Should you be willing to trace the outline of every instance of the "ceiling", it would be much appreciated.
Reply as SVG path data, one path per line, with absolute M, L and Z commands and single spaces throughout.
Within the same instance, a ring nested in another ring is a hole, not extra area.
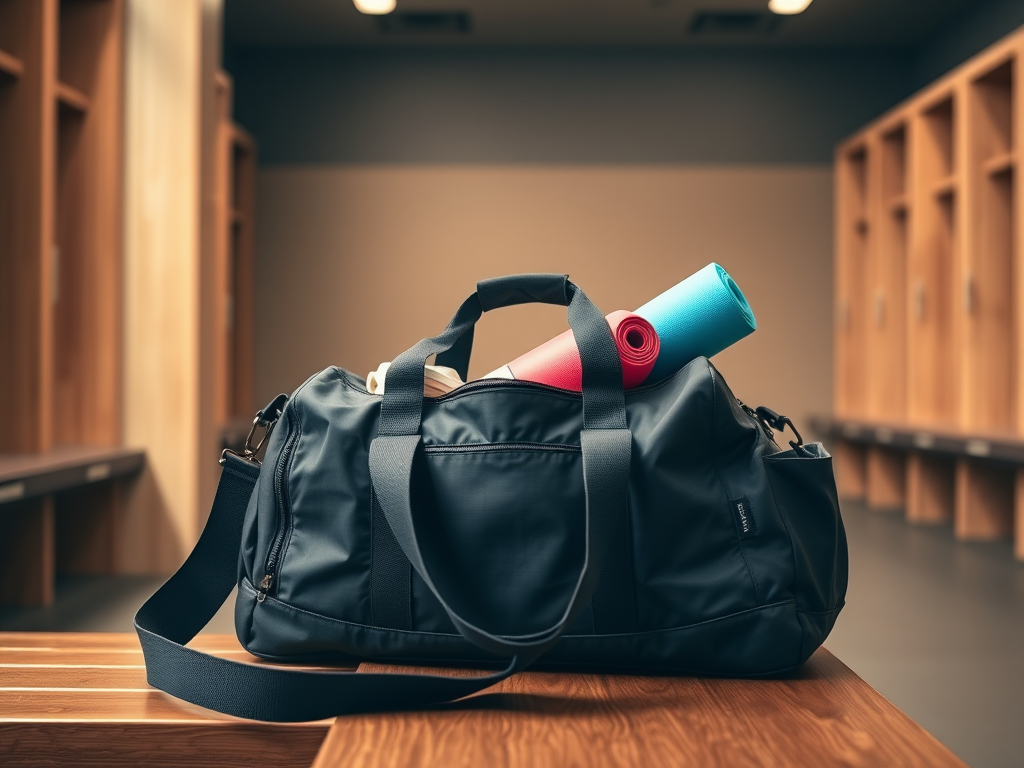
M 357 12 L 350 0 L 225 0 L 225 38 L 227 45 L 241 47 L 288 46 L 418 47 L 581 46 L 699 46 L 720 47 L 743 46 L 794 48 L 809 47 L 908 47 L 918 44 L 960 11 L 977 4 L 977 0 L 815 0 L 803 14 L 781 18 L 767 12 L 767 0 L 398 0 L 397 12 L 387 17 L 370 17 Z

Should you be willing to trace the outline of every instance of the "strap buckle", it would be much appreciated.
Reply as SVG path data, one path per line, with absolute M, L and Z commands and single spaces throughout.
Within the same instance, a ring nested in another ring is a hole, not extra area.
M 241 453 L 232 449 L 223 449 L 219 463 L 225 465 L 226 455 L 232 455 L 260 466 L 260 462 L 257 455 L 270 436 L 276 423 L 280 417 L 288 397 L 284 394 L 280 394 L 266 407 L 257 413 L 244 443 Z M 265 429 L 257 444 L 253 445 L 253 440 L 259 428 Z

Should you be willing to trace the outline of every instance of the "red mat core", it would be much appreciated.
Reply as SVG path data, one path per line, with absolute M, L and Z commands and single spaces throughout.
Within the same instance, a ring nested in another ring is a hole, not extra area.
M 532 381 L 575 391 L 582 391 L 582 369 L 576 342 L 570 330 L 560 335 L 509 363 L 508 367 L 516 379 Z M 612 331 L 622 366 L 624 388 L 629 389 L 642 384 L 653 368 L 660 350 L 660 341 L 652 325 L 641 317 L 625 310 L 620 310 L 609 314 L 606 318 Z

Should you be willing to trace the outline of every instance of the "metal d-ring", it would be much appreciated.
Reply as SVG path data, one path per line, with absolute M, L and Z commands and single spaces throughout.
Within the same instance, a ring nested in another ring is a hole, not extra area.
M 242 459 L 259 465 L 260 461 L 256 457 L 273 430 L 277 420 L 272 421 L 264 420 L 262 410 L 254 419 L 250 430 L 247 436 L 241 453 L 232 449 L 224 449 L 220 461 L 223 466 L 225 462 L 225 455 L 230 454 Z M 258 428 L 264 427 L 265 431 L 257 444 L 253 447 L 252 442 Z
M 229 454 L 258 465 L 260 464 L 257 455 L 271 434 L 276 423 L 281 416 L 288 398 L 287 394 L 280 394 L 263 409 L 257 413 L 244 443 L 241 453 L 231 449 L 226 449 L 221 453 L 220 464 L 224 465 L 226 457 Z M 257 429 L 262 428 L 266 430 L 255 446 L 252 445 Z

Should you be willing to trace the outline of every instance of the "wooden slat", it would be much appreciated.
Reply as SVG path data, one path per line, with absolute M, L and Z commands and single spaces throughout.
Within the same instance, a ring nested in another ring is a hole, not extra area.
M 30 662 L 23 664 L 5 664 L 0 667 L 0 691 L 27 688 L 38 689 L 147 689 L 145 665 L 139 664 L 120 666 L 101 665 L 61 666 L 51 666 L 41 667 Z
M 67 650 L 96 648 L 140 651 L 137 635 L 133 632 L 111 633 L 87 632 L 0 632 L 0 649 L 23 648 L 46 648 Z M 235 636 L 220 634 L 201 634 L 188 643 L 189 647 L 206 651 L 225 649 L 235 651 L 243 649 Z
M 53 721 L 92 722 L 99 721 L 132 723 L 160 721 L 171 722 L 204 722 L 235 719 L 216 712 L 212 712 L 171 697 L 158 690 L 110 689 L 76 690 L 72 692 L 60 690 L 61 686 L 33 687 L 29 690 L 11 690 L 0 687 L 0 709 L 4 714 L 0 719 L 4 723 L 32 721 Z
M 18 58 L 0 49 L 0 72 L 8 75 L 12 77 L 20 77 L 24 70 L 23 62 Z
M 90 106 L 90 101 L 87 96 L 77 89 L 65 83 L 57 83 L 55 90 L 56 97 L 59 104 L 72 110 L 80 113 L 84 113 L 88 111 Z
M 956 487 L 956 504 L 954 516 L 954 533 L 958 540 L 991 540 L 1011 536 L 1013 528 L 1015 492 L 1015 474 L 1013 470 L 997 464 L 984 463 L 965 459 L 957 462 Z
M 866 498 L 868 506 L 874 510 L 883 511 L 894 511 L 904 507 L 906 495 L 906 453 L 874 446 L 867 449 L 866 462 Z
M 277 768 L 309 768 L 329 726 L 325 723 L 296 725 L 262 724 L 237 721 L 218 721 L 175 723 L 59 723 L 5 724 L 0 720 L 0 754 L 4 755 L 4 768 L 48 768 L 59 765 L 106 767 L 113 766 L 144 766 L 150 768 L 251 768 L 255 765 Z
M 799 673 L 788 679 L 759 681 L 540 673 L 525 673 L 466 701 L 429 711 L 346 717 L 336 722 L 317 759 L 317 766 L 452 765 L 771 765 L 963 765 L 954 756 L 826 651 L 821 649 Z M 137 640 L 132 633 L 0 633 L 0 663 L 18 662 L 0 669 L 0 749 L 8 766 L 128 764 L 210 766 L 309 766 L 331 722 L 281 725 L 248 722 L 206 711 L 146 687 Z M 233 657 L 246 655 L 234 637 L 201 634 L 192 645 Z M 396 671 L 401 668 L 364 664 L 359 671 Z M 96 660 L 116 662 L 105 667 L 68 664 Z
M 66 665 L 141 666 L 144 661 L 141 649 L 98 649 L 74 649 L 70 650 L 58 649 L 49 650 L 29 649 L 20 650 L 0 649 L 0 665 L 43 665 L 50 668 L 55 668 Z M 257 659 L 243 650 L 216 650 L 214 655 L 246 662 L 259 663 Z
M 907 486 L 906 517 L 909 522 L 918 523 L 942 523 L 953 520 L 955 496 L 955 463 L 951 458 L 926 455 L 918 452 L 913 452 L 907 458 Z
M 41 687 L 52 687 L 51 680 L 71 669 L 135 670 L 144 668 L 144 658 L 137 636 L 133 633 L 86 633 L 4 632 L 0 635 L 0 668 L 6 670 L 0 681 L 0 690 L 7 686 L 7 670 L 34 670 Z M 258 658 L 245 650 L 233 635 L 200 634 L 189 643 L 189 647 L 220 657 L 253 664 L 291 669 L 318 669 L 322 667 L 277 663 Z M 329 669 L 355 668 L 335 665 Z M 18 679 L 29 679 L 23 676 Z
M 787 679 L 762 681 L 534 673 L 524 673 L 466 701 L 428 712 L 394 713 L 346 717 L 336 720 L 314 764 L 315 768 L 390 766 L 526 766 L 565 765 L 592 766 L 824 766 L 964 766 L 962 762 L 924 730 L 877 693 L 823 648 L 797 675 Z
M 219 768 L 257 764 L 301 768 L 310 765 L 330 723 L 266 724 L 240 720 L 185 703 L 147 685 L 141 649 L 134 633 L 0 633 L 0 748 L 4 766 L 85 765 L 209 766 Z M 236 638 L 229 635 L 199 635 L 189 646 L 240 661 L 262 663 L 242 649 Z
M 1012 171 L 1015 158 L 1014 152 L 1003 152 L 983 162 L 983 167 L 986 174 L 991 176 Z

